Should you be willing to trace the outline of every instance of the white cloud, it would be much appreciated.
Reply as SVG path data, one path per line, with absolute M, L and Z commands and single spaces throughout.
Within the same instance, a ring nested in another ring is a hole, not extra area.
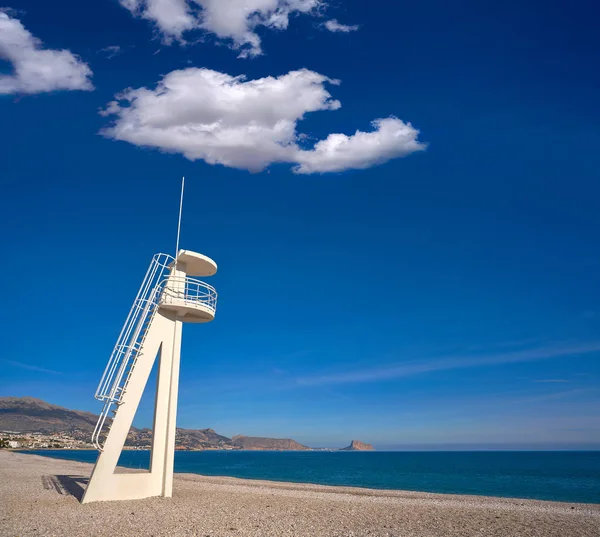
M 158 28 L 163 35 L 167 44 L 173 40 L 182 40 L 182 34 L 186 31 L 199 27 L 197 19 L 190 7 L 188 0 L 120 0 L 121 5 L 127 9 L 134 15 L 155 22 Z
M 378 119 L 373 122 L 373 132 L 357 132 L 353 135 L 331 134 L 311 149 L 301 148 L 297 142 L 307 136 L 297 132 L 297 123 L 309 112 L 338 109 L 341 105 L 327 90 L 325 85 L 340 83 L 321 74 L 304 69 L 280 76 L 249 80 L 206 69 L 190 68 L 171 72 L 160 81 L 155 89 L 142 88 L 125 90 L 110 103 L 102 114 L 114 117 L 114 122 L 102 131 L 105 136 L 140 146 L 153 147 L 168 152 L 182 154 L 189 159 L 258 172 L 274 162 L 295 164 L 294 172 L 303 173 L 327 172 L 364 168 L 423 149 L 425 145 L 417 142 L 418 130 L 396 118 Z
M 359 30 L 359 25 L 346 25 L 339 23 L 336 19 L 332 19 L 325 22 L 324 25 L 329 31 L 334 32 L 342 32 L 346 33 Z
M 394 117 L 373 120 L 374 131 L 368 132 L 362 132 L 357 130 L 355 134 L 350 136 L 342 134 L 331 134 L 324 140 L 317 142 L 312 150 L 298 152 L 296 158 L 300 165 L 295 168 L 295 172 L 304 174 L 342 171 L 348 169 L 364 169 L 424 149 L 425 145 L 417 141 L 418 131 L 411 126 Z
M 42 42 L 25 29 L 20 21 L 12 17 L 6 12 L 0 12 L 0 57 L 9 61 L 13 65 L 14 75 L 0 75 L 0 94 L 7 94 L 20 93 L 30 94 L 60 90 L 92 90 L 93 86 L 89 80 L 92 75 L 90 68 L 76 56 L 67 50 L 42 49 Z
M 201 29 L 214 34 L 219 38 L 229 40 L 233 48 L 240 49 L 240 57 L 255 56 L 262 53 L 260 38 L 255 30 L 260 26 L 280 30 L 287 29 L 290 16 L 299 13 L 314 13 L 324 4 L 323 0 L 120 0 L 121 4 L 136 16 L 153 21 L 167 43 L 174 40 L 183 41 L 183 34 L 188 31 Z

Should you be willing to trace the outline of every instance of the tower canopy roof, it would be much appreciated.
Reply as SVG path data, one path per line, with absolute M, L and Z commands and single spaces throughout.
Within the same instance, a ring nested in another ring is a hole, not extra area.
M 185 271 L 188 275 L 193 276 L 205 277 L 214 275 L 217 271 L 217 263 L 208 257 L 199 253 L 188 250 L 180 250 L 177 259 L 178 263 L 185 264 Z

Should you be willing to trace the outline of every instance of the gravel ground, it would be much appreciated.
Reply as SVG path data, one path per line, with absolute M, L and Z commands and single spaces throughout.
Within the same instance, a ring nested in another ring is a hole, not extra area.
M 468 537 L 473 536 L 524 537 L 537 536 L 552 537 L 600 537 L 600 504 L 593 505 L 395 491 L 378 491 L 365 489 L 257 481 L 220 477 L 206 477 L 193 474 L 176 474 L 173 499 L 154 498 L 134 501 L 96 503 L 81 505 L 78 500 L 93 466 L 89 464 L 0 451 L 0 537 L 49 536 L 139 537 L 188 536 L 210 537 L 227 536 L 309 536 Z

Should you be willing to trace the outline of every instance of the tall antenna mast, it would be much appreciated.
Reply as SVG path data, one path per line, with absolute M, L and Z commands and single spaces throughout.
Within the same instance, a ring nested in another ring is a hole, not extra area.
M 173 464 L 177 432 L 176 421 L 181 355 L 182 327 L 184 323 L 205 323 L 213 320 L 216 312 L 217 294 L 215 288 L 196 278 L 215 275 L 218 266 L 212 259 L 200 253 L 185 249 L 179 250 L 185 179 L 182 177 L 175 260 L 172 255 L 161 253 L 154 256 L 143 280 L 97 388 L 95 397 L 104 404 L 92 434 L 92 443 L 100 452 L 81 503 L 97 501 L 135 499 L 158 496 L 171 497 L 173 486 Z M 149 473 L 128 475 L 126 482 L 115 471 L 123 445 L 123 440 L 129 431 L 153 367 L 158 360 L 159 370 L 154 408 L 154 430 Z
M 177 262 L 178 255 L 179 251 L 180 233 L 181 228 L 182 210 L 184 193 L 185 177 L 182 177 L 181 191 L 179 211 L 178 225 L 177 234 L 176 248 L 175 255 L 175 265 Z

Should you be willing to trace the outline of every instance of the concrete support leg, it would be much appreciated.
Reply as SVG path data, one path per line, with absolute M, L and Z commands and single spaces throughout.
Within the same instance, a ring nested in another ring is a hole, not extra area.
M 174 315 L 157 313 L 154 317 L 150 325 L 122 402 L 118 407 L 102 451 L 99 455 L 82 502 L 135 499 L 157 496 L 171 497 L 172 490 L 174 450 L 182 324 Z M 154 428 L 150 471 L 138 474 L 115 474 L 115 469 L 156 358 L 160 351 L 160 357 L 155 408 Z

